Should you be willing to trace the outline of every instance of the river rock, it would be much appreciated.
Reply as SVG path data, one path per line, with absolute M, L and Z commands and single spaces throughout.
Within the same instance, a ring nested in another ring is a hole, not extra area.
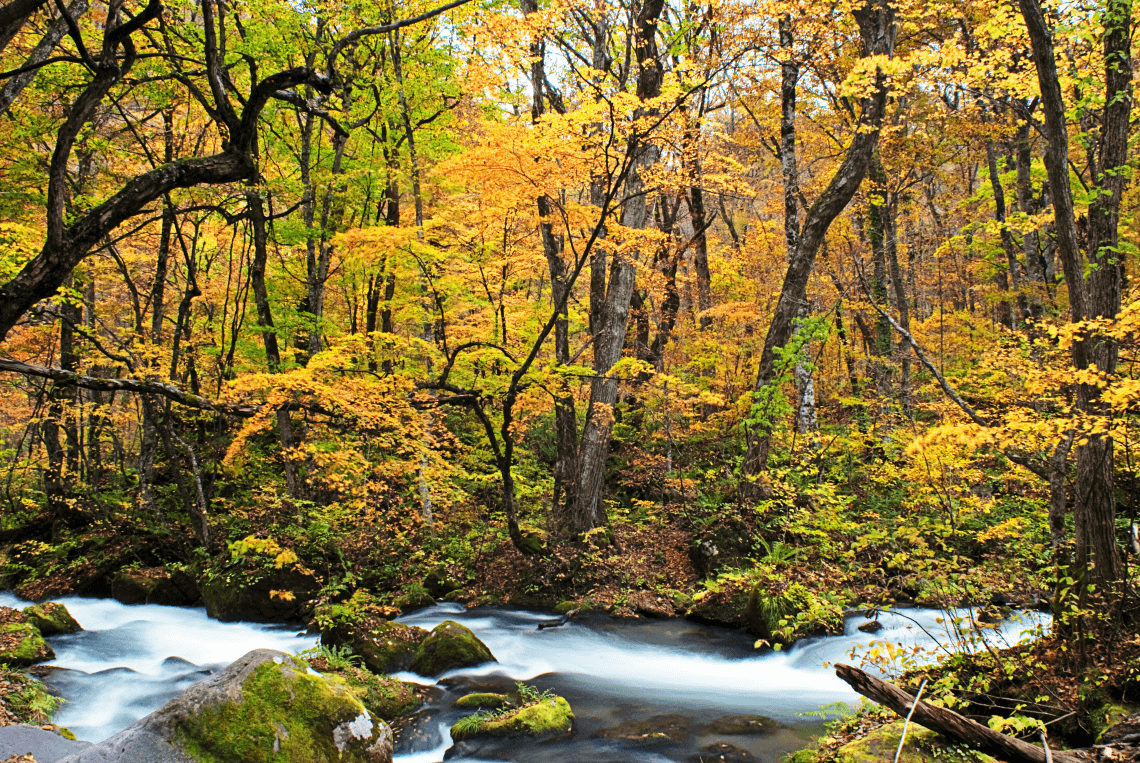
M 10 667 L 26 667 L 37 663 L 55 659 L 55 653 L 46 642 L 38 629 L 29 622 L 10 622 L 0 626 L 0 662 Z
M 905 722 L 900 720 L 877 728 L 861 738 L 840 747 L 835 756 L 835 763 L 893 763 Z M 906 740 L 899 763 L 939 763 L 948 759 L 949 750 L 954 744 L 938 734 L 912 722 L 907 729 Z M 971 753 L 976 763 L 997 763 L 993 757 L 979 753 Z
M 332 668 L 323 656 L 305 656 L 305 660 L 316 670 L 325 674 L 333 674 L 343 681 L 363 703 L 372 715 L 387 721 L 392 721 L 413 711 L 419 707 L 421 700 L 412 690 L 413 685 L 398 680 L 385 675 L 377 675 L 369 671 L 350 665 L 336 668 Z
M 362 658 L 367 668 L 374 673 L 385 674 L 407 669 L 417 654 L 418 647 L 429 635 L 428 631 L 418 627 L 374 618 L 368 618 L 355 625 L 340 625 L 322 634 L 321 643 L 327 646 L 348 646 Z
M 177 569 L 172 572 L 164 568 L 152 568 L 132 570 L 122 570 L 112 579 L 112 597 L 125 604 L 139 604 L 144 603 L 169 606 L 188 606 L 196 604 L 201 597 L 196 581 L 185 571 Z
M 435 599 L 430 591 L 423 586 L 418 584 L 411 584 L 404 587 L 403 591 L 394 600 L 394 605 L 405 611 L 431 606 L 435 603 Z
M 478 692 L 465 695 L 459 698 L 454 705 L 458 708 L 469 709 L 478 709 L 482 708 L 499 709 L 513 704 L 510 696 L 506 694 L 502 694 L 487 692 Z
M 422 586 L 428 592 L 430 596 L 442 599 L 453 593 L 462 589 L 462 584 L 452 578 L 444 566 L 440 566 L 433 570 L 424 578 Z
M 293 567 L 255 572 L 237 570 L 206 579 L 201 586 L 201 595 L 209 616 L 222 621 L 290 622 L 303 621 L 313 612 L 313 601 L 320 589 L 320 583 L 310 571 Z
M 68 739 L 57 733 L 29 725 L 19 724 L 0 727 L 0 759 L 6 759 L 13 756 L 32 755 L 37 763 L 55 763 L 69 755 L 79 752 L 93 744 L 89 742 Z
M 457 722 L 451 729 L 451 737 L 457 742 L 474 738 L 516 735 L 537 736 L 550 736 L 572 733 L 574 715 L 569 704 L 563 697 L 546 697 L 537 702 L 503 713 L 487 716 L 470 716 Z
M 392 730 L 381 720 L 372 718 L 360 700 L 341 683 L 310 672 L 305 662 L 274 650 L 260 649 L 250 652 L 220 672 L 186 690 L 168 704 L 105 741 L 62 759 L 59 763 L 192 763 L 205 760 L 226 763 L 258 760 L 295 763 L 390 763 L 392 754 Z
M 620 739 L 637 742 L 663 742 L 682 743 L 690 737 L 692 732 L 692 721 L 688 717 L 677 714 L 666 714 L 654 716 L 644 720 L 630 720 L 602 730 L 600 736 L 611 739 Z
M 22 611 L 28 617 L 28 622 L 37 628 L 44 637 L 78 632 L 82 629 L 80 625 L 71 615 L 64 605 L 54 602 L 46 602 L 42 604 L 27 607 Z
M 402 719 L 395 743 L 395 754 L 404 755 L 429 752 L 441 746 L 443 742 L 440 719 L 441 714 L 438 708 L 424 708 Z
M 738 735 L 761 736 L 772 734 L 778 730 L 788 728 L 787 726 L 766 716 L 756 715 L 738 715 L 721 717 L 701 727 L 700 733 L 711 735 Z
M 747 607 L 749 590 L 726 586 L 720 589 L 708 591 L 693 599 L 692 603 L 685 615 L 686 618 L 699 623 L 723 627 L 740 627 L 745 625 L 745 611 Z
M 635 612 L 640 615 L 656 618 L 671 618 L 674 614 L 674 608 L 671 600 L 665 595 L 652 593 L 648 591 L 637 591 L 630 594 L 627 599 L 627 605 Z
M 112 597 L 121 603 L 129 605 L 146 603 L 151 592 L 156 586 L 160 576 L 166 572 L 157 567 L 152 569 L 124 570 L 119 571 L 112 580 L 111 589 Z
M 410 670 L 424 676 L 437 676 L 450 670 L 474 666 L 488 662 L 498 662 L 490 650 L 470 629 L 454 621 L 448 620 L 435 627 L 419 646 L 410 666 Z
M 881 630 L 882 630 L 883 626 L 881 622 L 877 620 L 871 620 L 858 626 L 857 629 L 861 632 L 872 634 L 876 633 Z
M 148 596 L 147 603 L 170 606 L 192 606 L 198 603 L 201 598 L 201 592 L 195 579 L 183 570 L 177 569 L 160 578 Z
M 701 747 L 701 754 L 689 757 L 690 763 L 709 763 L 709 761 L 716 761 L 716 763 L 755 763 L 758 759 L 750 752 L 722 742 Z

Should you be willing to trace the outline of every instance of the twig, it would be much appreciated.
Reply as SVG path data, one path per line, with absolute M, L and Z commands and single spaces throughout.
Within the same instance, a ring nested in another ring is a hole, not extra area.
M 899 743 L 893 763 L 899 763 L 905 742 L 907 732 L 911 719 L 920 700 L 928 679 L 923 679 L 912 704 L 909 712 L 905 719 Z M 1046 762 L 1051 763 L 1051 761 Z

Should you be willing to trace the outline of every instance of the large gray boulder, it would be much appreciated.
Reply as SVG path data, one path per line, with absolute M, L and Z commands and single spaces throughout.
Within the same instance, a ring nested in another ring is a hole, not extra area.
M 359 699 L 342 684 L 311 672 L 303 661 L 274 650 L 260 649 L 250 652 L 219 673 L 187 689 L 167 705 L 105 741 L 62 759 L 59 763 L 244 763 L 251 760 L 279 763 L 391 763 L 392 753 L 392 730 L 381 720 L 372 718 Z
M 57 733 L 29 725 L 18 724 L 0 727 L 0 760 L 5 760 L 11 757 L 31 754 L 37 763 L 55 763 L 65 757 L 83 750 L 91 746 L 90 742 L 68 739 Z

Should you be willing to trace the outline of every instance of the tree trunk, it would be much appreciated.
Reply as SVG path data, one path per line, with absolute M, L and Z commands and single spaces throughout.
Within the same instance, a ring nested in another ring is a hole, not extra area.
M 1022 287 L 1020 269 L 1017 259 L 1017 249 L 1007 222 L 1007 215 L 1004 192 L 1001 182 L 995 149 L 992 141 L 987 139 L 986 146 L 987 163 L 995 207 L 995 219 L 1000 229 L 1000 236 L 1008 270 L 1008 282 L 1003 283 L 1002 288 L 1008 289 L 1010 285 L 1017 294 L 1015 311 L 1012 303 L 1007 299 L 1003 300 L 1002 314 L 1006 319 L 1006 326 L 1013 331 L 1023 321 L 1028 311 L 1025 295 L 1021 291 Z
M 1018 0 L 1034 53 L 1044 115 L 1045 161 L 1054 210 L 1056 248 L 1064 270 L 1073 321 L 1116 317 L 1120 307 L 1123 259 L 1117 253 L 1119 208 L 1126 173 L 1122 171 L 1127 159 L 1127 137 L 1132 101 L 1132 70 L 1130 46 L 1131 0 L 1109 0 L 1103 19 L 1106 84 L 1100 146 L 1099 176 L 1092 179 L 1100 191 L 1089 206 L 1087 253 L 1090 274 L 1085 279 L 1070 185 L 1066 107 L 1056 66 L 1053 39 L 1038 0 Z M 1111 601 L 1124 572 L 1115 540 L 1115 506 L 1112 438 L 1090 433 L 1085 444 L 1077 444 L 1074 490 L 1075 550 L 1075 576 L 1082 579 L 1080 600 L 1085 603 L 1090 586 Z M 1115 373 L 1117 354 L 1116 341 L 1107 336 L 1093 335 L 1072 343 L 1073 366 L 1082 371 L 1091 365 L 1106 376 Z M 1076 405 L 1080 412 L 1096 414 L 1099 408 L 1099 388 L 1083 383 L 1078 387 Z M 1111 608 L 1119 617 L 1120 605 Z
M 590 401 L 577 456 L 577 470 L 572 509 L 568 517 L 567 530 L 574 535 L 605 525 L 608 521 L 601 497 L 619 380 L 610 376 L 610 370 L 621 357 L 629 318 L 631 300 L 636 280 L 636 252 L 622 255 L 614 253 L 599 324 L 594 334 L 594 354 Z M 663 0 L 646 0 L 638 10 L 635 22 L 634 51 L 638 65 L 637 96 L 643 103 L 660 95 L 663 75 L 656 39 L 658 22 L 664 5 Z M 626 201 L 622 218 L 622 225 L 637 230 L 644 229 L 650 222 L 648 195 L 644 177 L 657 161 L 659 150 L 640 135 L 633 135 L 627 150 L 636 154 L 626 184 Z M 642 108 L 640 116 L 649 116 L 650 112 Z
M 250 281 L 254 294 L 259 326 L 261 330 L 268 366 L 271 373 L 278 373 L 281 368 L 281 357 L 265 280 L 268 250 L 267 229 L 263 202 L 256 187 L 252 187 L 246 191 L 246 196 L 254 242 L 254 254 L 250 268 Z M 299 497 L 300 487 L 295 465 L 290 452 L 294 445 L 291 419 L 287 411 L 279 410 L 276 414 L 276 421 L 286 479 L 286 488 L 291 497 Z
M 878 70 L 874 95 L 862 101 L 861 116 L 841 165 L 820 197 L 809 209 L 794 253 L 791 257 L 773 317 L 766 338 L 755 388 L 756 392 L 773 383 L 776 377 L 776 349 L 785 346 L 792 335 L 795 320 L 804 301 L 808 280 L 818 251 L 833 220 L 847 205 L 862 181 L 877 143 L 886 97 L 886 76 Z M 865 56 L 892 55 L 895 35 L 893 10 L 885 0 L 874 0 L 855 13 L 862 37 Z M 743 464 L 744 492 L 751 493 L 750 485 L 765 468 L 770 444 L 770 426 L 750 426 L 747 433 L 747 450 Z
M 963 743 L 972 749 L 1011 763 L 1080 763 L 1085 759 L 1059 750 L 1047 751 L 1040 747 L 992 730 L 951 710 L 918 700 L 895 686 L 849 665 L 838 664 L 835 673 L 860 694 L 889 708 L 902 717 L 910 717 L 913 722 Z

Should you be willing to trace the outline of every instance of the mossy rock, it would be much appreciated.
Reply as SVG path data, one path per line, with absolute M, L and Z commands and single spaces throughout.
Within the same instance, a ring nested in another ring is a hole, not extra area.
M 899 763 L 996 763 L 994 758 L 955 744 L 934 732 L 912 722 L 907 729 L 906 740 Z M 896 721 L 873 730 L 865 736 L 839 748 L 835 755 L 835 763 L 893 763 L 904 725 L 904 721 Z
M 313 674 L 302 660 L 273 650 L 259 649 L 245 655 L 226 669 L 193 686 L 160 709 L 107 740 L 68 759 L 75 763 L 115 760 L 119 763 L 147 763 L 158 760 L 174 763 L 391 763 L 392 732 L 385 722 L 372 717 L 359 698 L 341 682 Z
M 311 615 L 314 605 L 313 601 L 322 586 L 311 572 L 297 567 L 284 567 L 280 569 L 249 571 L 236 566 L 204 580 L 201 586 L 201 596 L 209 616 L 222 621 L 303 622 Z
M 475 604 L 478 606 L 499 606 L 502 602 L 499 596 L 492 594 L 483 594 L 475 598 Z
M 574 715 L 568 702 L 563 697 L 553 697 L 504 713 L 493 715 L 478 714 L 461 720 L 451 727 L 451 736 L 455 742 L 473 738 L 516 735 L 539 736 L 550 736 L 570 733 L 573 727 Z
M 468 590 L 460 588 L 452 591 L 446 594 L 442 597 L 443 600 L 449 602 L 465 602 L 470 600 L 473 598 L 473 594 Z
M 1140 717 L 1136 717 L 1140 708 L 1133 704 L 1109 702 L 1090 714 L 1089 719 L 1096 732 L 1096 744 L 1104 744 L 1106 739 L 1112 741 L 1126 736 L 1133 737 L 1140 736 Z
M 413 691 L 411 685 L 385 675 L 377 675 L 362 669 L 349 667 L 332 672 L 335 676 L 342 680 L 364 704 L 371 714 L 386 721 L 391 721 L 414 711 L 420 706 L 421 700 Z
M 81 626 L 70 614 L 64 605 L 54 602 L 46 602 L 42 604 L 26 607 L 23 611 L 27 617 L 29 623 L 36 627 L 43 637 L 74 633 L 82 630 Z
M 152 592 L 158 584 L 159 575 L 151 570 L 120 570 L 112 580 L 111 589 L 112 597 L 121 603 L 129 605 L 146 603 Z
M 429 635 L 427 631 L 419 627 L 383 620 L 368 619 L 355 626 L 341 626 L 322 634 L 321 643 L 327 646 L 348 646 L 363 659 L 366 667 L 375 674 L 387 674 L 407 669 L 416 657 L 418 648 Z
M 741 627 L 746 624 L 745 613 L 747 609 L 749 590 L 726 586 L 722 589 L 708 591 L 693 599 L 690 607 L 686 612 L 685 617 L 699 623 L 724 627 Z
M 195 579 L 185 571 L 180 569 L 176 569 L 160 577 L 147 598 L 147 603 L 168 606 L 191 606 L 197 604 L 201 599 L 201 592 Z
M 422 586 L 430 595 L 436 598 L 445 598 L 449 594 L 461 589 L 462 585 L 451 577 L 446 568 L 442 565 L 431 571 L 424 579 Z
M 483 642 L 478 639 L 470 629 L 454 621 L 448 620 L 435 627 L 419 646 L 410 666 L 410 670 L 424 676 L 436 676 L 451 670 L 473 666 L 488 662 L 498 662 Z
M 587 597 L 579 600 L 568 600 L 560 602 L 555 608 L 555 611 L 561 614 L 576 610 L 579 612 L 591 612 L 596 610 L 597 608 L 593 601 Z
M 467 694 L 456 701 L 455 706 L 459 708 L 470 709 L 488 708 L 495 709 L 499 709 L 513 704 L 512 699 L 510 695 L 487 692 L 479 692 L 477 693 Z
M 393 603 L 402 610 L 407 610 L 420 608 L 430 606 L 435 603 L 435 599 L 431 594 L 424 586 L 417 584 L 413 584 L 405 586 L 402 593 L 396 597 Z
M 0 662 L 10 667 L 24 667 L 54 659 L 56 654 L 46 642 L 38 629 L 30 623 L 10 623 L 0 626 Z

